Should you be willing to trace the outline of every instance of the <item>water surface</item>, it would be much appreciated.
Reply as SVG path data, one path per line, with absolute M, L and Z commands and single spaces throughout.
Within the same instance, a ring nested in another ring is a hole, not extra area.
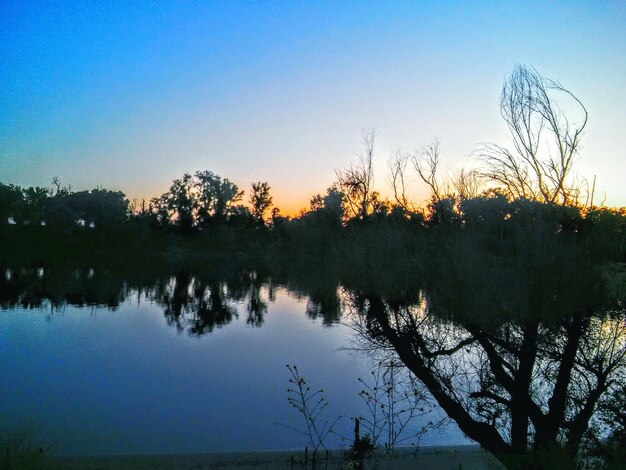
M 353 424 L 349 417 L 363 415 L 365 406 L 357 393 L 363 388 L 357 379 L 369 377 L 372 366 L 370 358 L 346 349 L 352 347 L 355 333 L 347 324 L 349 319 L 341 310 L 341 294 L 336 287 L 310 295 L 264 279 L 252 272 L 240 272 L 228 282 L 215 275 L 202 277 L 185 273 L 128 281 L 110 273 L 87 270 L 61 273 L 34 269 L 6 271 L 3 284 L 3 308 L 0 312 L 0 424 L 5 431 L 31 426 L 38 442 L 50 443 L 58 454 L 113 454 L 221 452 L 303 448 L 307 439 L 282 425 L 300 427 L 300 416 L 287 404 L 288 371 L 285 364 L 296 364 L 313 387 L 322 387 L 330 404 L 324 414 L 331 420 L 342 415 L 337 431 L 349 438 Z M 421 443 L 432 445 L 467 443 L 453 425 L 425 435 Z M 333 434 L 326 441 L 331 448 L 348 444 Z M 414 424 L 416 429 L 433 417 L 425 417 Z

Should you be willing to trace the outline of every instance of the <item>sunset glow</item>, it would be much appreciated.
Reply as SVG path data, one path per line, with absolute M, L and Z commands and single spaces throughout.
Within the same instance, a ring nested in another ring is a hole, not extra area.
M 623 2 L 572 3 L 466 2 L 217 3 L 207 2 L 63 2 L 59 3 L 6 1 L 0 8 L 0 180 L 5 183 L 48 186 L 55 175 L 76 190 L 102 186 L 123 191 L 131 200 L 155 197 L 167 190 L 171 181 L 186 172 L 209 169 L 248 190 L 252 181 L 269 181 L 276 205 L 285 214 L 296 214 L 315 193 L 321 193 L 336 180 L 334 170 L 350 163 L 359 149 L 361 128 L 378 129 L 375 186 L 383 195 L 389 195 L 386 161 L 395 150 L 413 151 L 438 138 L 441 144 L 443 166 L 449 171 L 474 164 L 470 155 L 481 141 L 509 144 L 505 122 L 500 118 L 498 103 L 503 80 L 517 64 L 526 64 L 571 89 L 587 107 L 590 115 L 576 172 L 590 180 L 596 175 L 598 196 L 611 206 L 626 206 L 622 138 L 626 122 L 626 64 L 622 58 L 626 41 L 626 8 Z M 426 190 L 414 181 L 410 191 L 417 202 L 425 200 Z

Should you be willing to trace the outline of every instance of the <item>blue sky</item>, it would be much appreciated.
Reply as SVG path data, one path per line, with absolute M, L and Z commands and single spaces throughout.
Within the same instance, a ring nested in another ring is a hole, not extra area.
M 334 169 L 350 163 L 359 147 L 361 128 L 378 129 L 376 186 L 385 192 L 386 161 L 392 151 L 417 149 L 436 138 L 441 142 L 442 160 L 450 170 L 472 164 L 471 152 L 483 141 L 508 142 L 505 124 L 499 114 L 498 101 L 503 81 L 517 64 L 528 64 L 547 77 L 559 80 L 585 103 L 590 115 L 577 172 L 596 181 L 608 205 L 625 205 L 623 132 L 626 127 L 626 4 L 622 2 L 221 2 L 37 2 L 1 0 L 0 5 L 0 181 L 24 185 L 48 185 L 54 175 L 77 190 L 101 185 L 122 190 L 132 198 L 151 197 L 164 192 L 173 178 L 198 169 L 210 169 L 248 189 L 250 181 L 265 180 L 271 184 L 276 204 L 289 212 L 305 206 L 310 197 L 333 183 Z M 417 199 L 424 196 L 416 182 L 412 187 Z

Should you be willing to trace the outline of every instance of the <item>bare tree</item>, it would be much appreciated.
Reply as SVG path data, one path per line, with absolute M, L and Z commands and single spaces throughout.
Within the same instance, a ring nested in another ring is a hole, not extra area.
M 451 185 L 456 195 L 462 200 L 471 199 L 477 197 L 481 194 L 483 188 L 479 172 L 475 170 L 462 169 L 452 178 Z
M 484 163 L 483 176 L 497 184 L 512 198 L 525 198 L 565 205 L 571 205 L 580 199 L 580 185 L 572 176 L 572 169 L 588 116 L 587 110 L 578 98 L 559 83 L 541 76 L 536 70 L 519 65 L 504 84 L 500 102 L 501 113 L 507 124 L 513 140 L 513 150 L 494 143 L 485 143 L 478 153 Z M 573 121 L 555 99 L 559 95 L 564 96 L 581 116 L 578 122 Z
M 411 157 L 410 155 L 401 151 L 398 151 L 391 155 L 387 163 L 390 171 L 388 182 L 393 192 L 395 203 L 407 212 L 411 211 L 411 205 L 406 195 L 407 185 L 406 177 L 407 167 Z
M 61 191 L 61 184 L 60 179 L 58 176 L 54 176 L 52 180 L 52 184 L 56 187 L 56 193 L 54 194 L 59 194 Z
M 377 133 L 374 129 L 370 129 L 362 131 L 363 150 L 357 154 L 359 160 L 353 163 L 348 167 L 335 171 L 339 186 L 342 192 L 345 196 L 349 215 L 352 217 L 366 218 L 370 212 L 373 194 L 373 186 L 374 178 L 372 165 L 374 154 L 374 146 Z
M 439 165 L 439 160 L 440 150 L 438 141 L 434 141 L 423 148 L 421 152 L 414 154 L 412 158 L 412 163 L 420 178 L 430 189 L 432 197 L 437 203 L 439 201 L 444 197 L 437 176 L 437 172 Z
M 393 192 L 395 201 L 397 205 L 408 211 L 412 211 L 413 205 L 408 199 L 406 194 L 407 188 L 407 167 L 409 162 L 411 163 L 421 181 L 426 184 L 430 191 L 432 201 L 436 203 L 444 199 L 458 196 L 459 199 L 469 199 L 479 196 L 483 189 L 483 182 L 478 171 L 474 170 L 462 169 L 457 173 L 443 180 L 439 178 L 440 156 L 440 150 L 438 140 L 426 145 L 423 149 L 412 154 L 403 153 L 399 151 L 392 155 L 388 160 L 389 174 L 388 182 Z
M 52 180 L 52 185 L 54 185 L 56 190 L 55 192 L 50 194 L 53 196 L 71 194 L 72 190 L 71 185 L 65 186 L 67 187 L 62 187 L 60 178 L 58 176 L 54 176 Z

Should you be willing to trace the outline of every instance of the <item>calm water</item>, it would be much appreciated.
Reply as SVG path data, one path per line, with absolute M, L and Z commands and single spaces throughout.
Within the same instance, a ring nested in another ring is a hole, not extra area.
M 264 284 L 249 273 L 245 290 L 216 280 L 201 284 L 191 275 L 165 278 L 155 283 L 143 282 L 144 287 L 88 271 L 62 277 L 42 271 L 30 271 L 16 283 L 17 273 L 7 270 L 2 285 L 4 306 L 0 313 L 0 427 L 6 431 L 31 426 L 37 442 L 52 443 L 57 454 L 174 453 L 304 448 L 307 439 L 277 423 L 299 427 L 301 417 L 287 404 L 288 364 L 296 364 L 313 387 L 323 387 L 330 405 L 326 410 L 329 419 L 343 415 L 337 430 L 349 437 L 353 425 L 350 417 L 366 413 L 358 393 L 361 388 L 357 378 L 370 376 L 370 359 L 347 349 L 353 344 L 354 331 L 343 323 L 349 322 L 348 315 L 312 318 L 329 305 L 312 303 L 310 297 L 281 286 Z M 453 424 L 423 436 L 422 444 L 458 444 L 467 442 Z M 345 445 L 336 435 L 326 441 L 331 448 Z M 437 417 L 436 413 L 421 419 L 414 428 Z

